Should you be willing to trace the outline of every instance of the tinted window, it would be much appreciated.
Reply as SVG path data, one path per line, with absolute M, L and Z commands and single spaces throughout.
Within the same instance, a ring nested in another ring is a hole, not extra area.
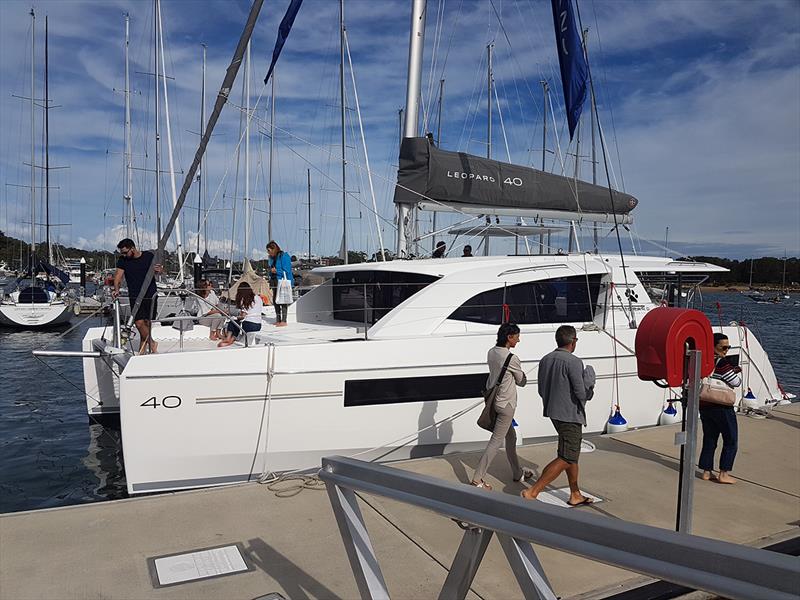
M 333 319 L 373 324 L 400 304 L 437 279 L 437 277 L 428 275 L 380 271 L 354 271 L 336 273 L 333 280 Z
M 506 320 L 519 324 L 582 322 L 591 321 L 596 307 L 602 274 L 601 275 L 577 276 L 517 284 L 484 292 L 473 297 L 451 314 L 449 319 L 498 325 Z M 506 310 L 509 314 L 504 318 Z
M 479 398 L 488 376 L 488 372 L 481 373 L 432 376 L 377 379 L 345 380 L 344 403 L 345 407 L 458 399 Z

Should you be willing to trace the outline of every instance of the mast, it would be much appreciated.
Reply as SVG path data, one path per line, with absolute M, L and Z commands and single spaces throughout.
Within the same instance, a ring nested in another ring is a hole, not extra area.
M 440 79 L 440 85 L 438 102 L 437 127 L 437 134 L 436 141 L 437 147 L 441 147 L 441 123 L 443 103 L 443 98 L 445 79 Z
M 540 81 L 543 91 L 543 125 L 542 148 L 542 171 L 546 171 L 546 154 L 547 132 L 547 118 L 548 114 L 547 112 L 548 104 L 548 84 L 546 80 L 542 80 Z
M 274 148 L 275 109 L 275 82 L 276 74 L 274 68 L 271 77 L 271 107 L 270 130 L 269 164 L 268 187 L 268 238 L 270 242 L 273 239 L 272 234 L 273 208 L 272 186 L 273 178 Z
M 595 94 L 592 86 L 590 89 L 590 118 L 591 142 L 592 183 L 596 185 L 597 175 L 596 146 L 595 127 L 596 117 L 599 121 L 599 115 L 597 115 L 597 108 Z M 594 253 L 599 253 L 599 248 L 598 225 L 595 221 L 593 224 L 593 237 Z M 584 55 L 587 65 L 589 61 L 587 40 L 589 30 L 587 27 L 583 32 L 583 47 Z
M 31 29 L 32 33 L 31 56 L 31 94 L 30 98 L 31 134 L 31 196 L 31 247 L 30 251 L 29 264 L 31 272 L 31 281 L 35 280 L 35 273 L 33 273 L 33 266 L 35 262 L 35 233 L 36 213 L 35 190 L 35 87 L 35 11 L 31 9 L 30 14 L 32 21 Z
M 160 102 L 159 87 L 158 34 L 158 0 L 154 0 L 154 32 L 155 92 L 154 96 L 155 100 L 155 150 L 154 154 L 155 162 L 155 193 L 156 215 L 156 227 L 157 239 L 161 239 L 160 187 L 160 170 L 159 147 L 160 142 L 159 121 L 159 106 Z M 157 255 L 156 260 L 160 261 L 161 257 Z
M 311 188 L 310 169 L 307 169 L 307 182 L 308 204 L 308 260 L 311 261 L 312 251 L 312 232 L 311 209 Z
M 493 44 L 491 43 L 487 45 L 487 159 L 491 159 L 492 139 L 492 94 L 493 90 L 492 81 L 493 76 L 492 71 L 492 50 Z
M 203 199 L 203 163 L 206 161 L 204 156 L 198 167 L 198 172 L 196 180 L 198 184 L 197 232 L 197 237 L 196 254 L 200 255 L 200 239 L 201 217 L 201 206 Z M 201 95 L 200 126 L 199 131 L 201 138 L 204 132 L 205 120 L 206 57 L 206 45 L 201 42 L 202 52 L 202 72 Z M 207 245 L 207 235 L 206 240 Z
M 48 70 L 49 64 L 48 31 L 48 17 L 46 14 L 45 19 L 45 79 L 44 86 L 45 90 L 44 107 L 45 150 L 45 208 L 46 240 L 48 252 L 48 262 L 52 265 L 54 262 L 53 251 L 50 234 L 49 188 L 49 84 L 49 74 Z
M 244 259 L 246 259 L 249 253 L 250 217 L 249 203 L 250 195 L 250 157 L 249 153 L 250 139 L 250 78 L 251 58 L 250 43 L 248 42 L 246 51 L 245 74 L 245 123 L 245 192 L 243 205 L 244 209 Z
M 341 248 L 341 257 L 344 261 L 344 264 L 348 264 L 347 239 L 347 217 L 346 194 L 346 133 L 345 84 L 344 73 L 345 43 L 344 4 L 344 0 L 339 0 L 340 14 L 340 58 L 339 73 L 340 77 L 341 133 L 342 169 L 342 208 L 343 230 Z
M 404 137 L 413 137 L 417 135 L 418 125 L 418 103 L 420 94 L 426 13 L 426 0 L 413 0 L 410 29 L 407 87 L 404 131 Z M 404 204 L 398 204 L 398 214 L 397 257 L 403 258 L 408 256 L 409 227 L 414 221 L 410 219 L 412 210 L 411 206 Z
M 492 53 L 493 43 L 487 45 L 487 159 L 491 159 L 492 141 L 492 99 L 493 92 Z M 487 224 L 487 232 L 484 236 L 484 255 L 489 256 L 489 244 L 488 225 L 490 220 Z
M 130 83 L 129 72 L 129 14 L 125 13 L 125 88 L 124 92 L 125 104 L 125 124 L 124 128 L 125 146 L 125 161 L 126 183 L 124 199 L 125 208 L 126 238 L 132 238 L 132 230 L 134 218 L 132 202 L 132 162 L 131 137 Z
M 543 126 L 542 149 L 542 171 L 546 172 L 547 132 L 548 109 L 549 101 L 549 83 L 545 80 L 541 80 L 543 92 L 543 103 L 544 111 Z M 540 254 L 544 254 L 545 247 L 544 234 L 540 234 L 539 239 L 539 250 Z M 546 245 L 548 254 L 550 251 L 551 237 L 551 233 L 548 229 L 547 236 L 547 240 Z M 543 219 L 541 224 L 544 224 Z
M 436 143 L 437 147 L 441 147 L 441 131 L 442 125 L 441 125 L 443 102 L 443 98 L 445 79 L 440 79 L 439 95 L 437 113 L 437 130 Z M 432 225 L 432 229 L 434 233 L 431 237 L 431 254 L 435 250 L 436 244 L 436 238 L 435 233 L 437 230 L 437 217 L 438 211 L 433 211 Z
M 785 284 L 786 274 L 786 258 L 787 260 L 786 252 L 786 248 L 785 250 L 783 260 L 783 267 L 782 286 L 782 290 L 785 294 L 786 288 Z
M 161 61 L 164 92 L 165 114 L 165 119 L 168 149 L 168 156 L 170 172 L 170 183 L 173 208 L 177 207 L 177 195 L 175 179 L 175 170 L 174 166 L 169 105 L 163 39 L 163 30 L 160 7 L 160 0 L 156 0 L 158 10 L 157 21 L 158 19 L 159 43 L 161 54 Z M 176 249 L 179 267 L 178 278 L 182 282 L 184 275 L 184 262 L 182 242 L 182 237 L 180 225 L 180 220 L 176 219 L 174 228 L 175 232 Z

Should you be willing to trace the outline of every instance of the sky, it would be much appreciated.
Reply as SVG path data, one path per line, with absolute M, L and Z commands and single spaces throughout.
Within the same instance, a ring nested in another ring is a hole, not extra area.
M 623 250 L 662 254 L 664 244 L 677 253 L 732 257 L 800 255 L 800 3 L 795 0 L 648 0 L 580 0 L 580 7 L 613 185 L 639 198 L 631 231 L 622 231 Z M 29 240 L 31 213 L 31 113 L 29 100 L 31 89 L 31 7 L 35 12 L 34 164 L 43 165 L 44 20 L 49 27 L 50 167 L 50 187 L 52 237 L 60 243 L 90 249 L 113 248 L 124 235 L 124 15 L 130 15 L 130 51 L 134 235 L 143 247 L 154 245 L 156 222 L 153 35 L 154 3 L 146 0 L 67 0 L 28 2 L 3 0 L 0 13 L 0 230 Z M 249 168 L 239 124 L 245 112 L 243 67 L 209 146 L 201 184 L 193 184 L 180 219 L 184 249 L 208 248 L 212 255 L 261 258 L 268 238 L 269 147 L 272 139 L 272 237 L 293 254 L 307 254 L 310 211 L 312 254 L 337 254 L 342 236 L 338 1 L 305 0 L 276 70 L 274 137 L 271 133 L 271 86 L 263 83 L 280 21 L 289 0 L 266 0 L 251 42 Z M 518 164 L 542 166 L 543 80 L 548 81 L 554 114 L 548 118 L 546 169 L 573 174 L 575 147 L 567 132 L 549 0 L 429 0 L 420 130 L 438 132 L 439 80 L 445 79 L 440 147 L 484 156 L 487 148 L 486 45 L 493 42 L 495 100 L 492 157 Z M 393 187 L 396 177 L 399 134 L 398 111 L 405 103 L 410 5 L 409 0 L 346 0 L 344 10 L 352 72 L 346 59 L 347 248 L 372 254 L 379 246 L 395 247 Z M 251 6 L 244 0 L 162 0 L 161 9 L 176 190 L 180 190 L 199 141 L 202 80 L 202 45 L 207 47 L 206 103 L 208 116 Z M 170 217 L 172 198 L 165 109 L 161 87 L 160 204 L 163 223 Z M 585 132 L 579 154 L 580 178 L 592 180 L 590 140 Z M 35 169 L 36 223 L 42 223 L 44 192 L 43 169 Z M 600 236 L 602 249 L 617 249 L 616 233 L 603 229 Z M 444 237 L 457 253 L 465 242 L 478 246 L 481 239 Z M 514 251 L 513 241 L 492 241 L 492 253 Z M 597 145 L 597 181 L 605 183 L 601 148 Z M 461 219 L 460 215 L 439 215 L 437 229 Z M 419 217 L 422 231 L 432 230 L 431 214 Z M 580 243 L 585 250 L 592 236 L 583 229 Z M 552 247 L 566 247 L 566 238 L 554 236 Z M 587 104 L 582 129 L 589 131 Z

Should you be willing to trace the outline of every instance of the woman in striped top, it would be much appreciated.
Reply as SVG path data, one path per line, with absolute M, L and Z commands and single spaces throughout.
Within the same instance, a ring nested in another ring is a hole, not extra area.
M 702 480 L 712 480 L 724 484 L 734 484 L 737 480 L 730 475 L 737 451 L 738 441 L 738 429 L 736 413 L 733 407 L 700 402 L 699 410 L 703 431 L 702 449 L 699 458 L 699 468 L 703 470 Z M 712 377 L 722 381 L 732 388 L 741 386 L 741 368 L 726 356 L 730 346 L 729 339 L 723 333 L 715 333 L 714 337 L 715 351 L 715 369 Z M 720 434 L 723 441 L 719 464 L 719 476 L 715 477 L 713 473 L 714 454 Z

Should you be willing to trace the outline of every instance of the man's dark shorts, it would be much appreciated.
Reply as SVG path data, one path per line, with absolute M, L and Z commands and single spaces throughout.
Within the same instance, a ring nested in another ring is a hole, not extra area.
M 552 419 L 551 420 L 558 434 L 558 447 L 557 454 L 559 458 L 571 464 L 577 464 L 579 459 L 582 437 L 582 427 L 581 423 L 565 422 Z
M 134 321 L 145 320 L 151 320 L 157 315 L 157 297 L 155 296 L 151 298 L 144 298 L 135 316 Z M 136 298 L 130 298 L 131 310 L 135 306 Z

